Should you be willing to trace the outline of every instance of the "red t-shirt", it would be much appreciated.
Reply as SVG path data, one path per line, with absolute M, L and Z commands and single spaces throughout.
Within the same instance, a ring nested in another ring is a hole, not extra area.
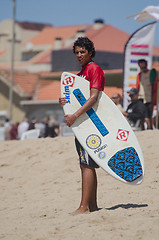
M 102 68 L 93 62 L 91 62 L 87 64 L 82 67 L 82 69 L 77 75 L 82 77 L 89 81 L 90 83 L 90 89 L 93 88 L 100 89 L 98 90 L 102 91 L 104 90 L 105 80 L 104 72 L 103 72 Z

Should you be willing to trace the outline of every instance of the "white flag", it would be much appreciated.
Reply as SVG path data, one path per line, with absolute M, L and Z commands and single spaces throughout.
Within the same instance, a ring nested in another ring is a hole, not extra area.
M 127 92 L 131 89 L 129 88 L 135 87 L 136 85 L 137 74 L 139 73 L 140 69 L 138 65 L 138 60 L 144 58 L 148 63 L 148 67 L 150 70 L 152 62 L 153 42 L 156 23 L 157 22 L 153 22 L 146 25 L 139 29 L 131 35 L 125 46 L 124 57 L 124 64 L 123 85 L 123 106 L 126 111 L 126 109 L 129 103 L 129 97 Z
M 147 6 L 146 8 L 142 10 L 143 11 L 137 14 L 134 15 L 136 15 L 135 20 L 139 22 L 143 22 L 149 20 L 154 20 L 159 21 L 159 6 Z

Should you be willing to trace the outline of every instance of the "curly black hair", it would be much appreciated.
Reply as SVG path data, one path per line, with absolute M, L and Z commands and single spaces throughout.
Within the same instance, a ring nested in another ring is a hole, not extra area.
M 75 53 L 75 48 L 76 46 L 81 47 L 85 47 L 85 48 L 88 52 L 88 53 L 92 52 L 92 56 L 91 56 L 92 58 L 95 57 L 95 49 L 94 44 L 91 40 L 86 37 L 80 37 L 74 42 L 73 49 L 73 53 Z

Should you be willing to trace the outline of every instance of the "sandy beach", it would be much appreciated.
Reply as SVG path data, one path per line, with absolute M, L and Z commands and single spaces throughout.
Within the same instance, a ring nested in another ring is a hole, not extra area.
M 12 141 L 0 142 L 0 235 L 0 239 L 5 240 L 83 240 L 121 240 L 131 240 L 135 239 L 152 240 L 159 240 L 159 199 L 159 130 L 146 130 L 148 131 L 135 132 L 144 154 L 146 169 L 145 177 L 143 183 L 137 186 L 129 185 L 118 181 L 101 169 L 97 169 L 98 181 L 98 203 L 100 210 L 96 212 L 73 216 L 71 214 L 79 205 L 81 194 L 81 179 L 79 165 L 74 143 L 74 137 L 60 137 L 34 140 Z

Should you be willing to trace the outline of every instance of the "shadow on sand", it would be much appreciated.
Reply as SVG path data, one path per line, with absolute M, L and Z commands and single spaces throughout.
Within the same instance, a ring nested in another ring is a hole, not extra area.
M 127 204 L 122 204 L 116 205 L 112 207 L 108 208 L 104 208 L 107 210 L 115 210 L 119 208 L 129 209 L 130 208 L 139 208 L 148 207 L 148 204 L 133 204 L 129 203 Z

